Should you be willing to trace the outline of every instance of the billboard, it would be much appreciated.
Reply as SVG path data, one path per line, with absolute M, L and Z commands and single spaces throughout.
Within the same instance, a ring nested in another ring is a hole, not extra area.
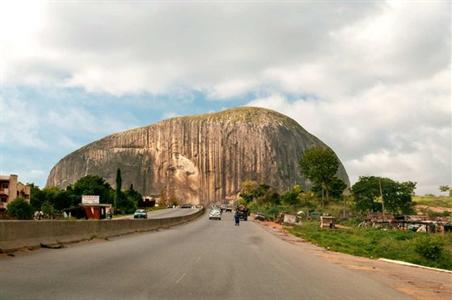
M 99 204 L 99 196 L 97 195 L 82 195 L 82 204 Z

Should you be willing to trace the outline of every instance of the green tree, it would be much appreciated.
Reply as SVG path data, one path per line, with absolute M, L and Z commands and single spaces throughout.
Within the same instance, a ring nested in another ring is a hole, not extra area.
M 138 203 L 142 200 L 142 195 L 133 188 L 133 184 L 131 184 L 128 190 L 125 191 L 122 203 L 119 205 L 119 209 L 124 211 L 126 213 L 133 213 L 136 208 L 138 207 Z
M 255 197 L 256 191 L 258 187 L 258 183 L 255 181 L 246 180 L 241 183 L 240 196 L 247 204 L 251 202 Z
M 115 201 L 114 205 L 116 210 L 118 207 L 119 202 L 121 202 L 123 197 L 122 198 L 122 193 L 121 188 L 122 190 L 122 184 L 121 171 L 118 167 L 116 174 L 116 180 L 115 197 Z
M 334 176 L 329 184 L 329 196 L 334 199 L 336 200 L 340 200 L 344 191 L 347 187 L 347 186 L 344 182 L 344 181 Z M 322 197 L 322 186 L 316 183 L 312 186 L 311 191 L 313 191 L 317 197 Z
M 142 200 L 143 197 L 142 196 L 138 191 L 134 190 L 133 184 L 131 184 L 128 190 L 125 191 L 125 197 L 129 199 L 136 204 L 138 204 L 139 201 Z
M 281 195 L 281 202 L 286 205 L 293 206 L 300 204 L 299 193 L 293 190 L 291 190 Z
M 441 185 L 443 186 L 439 186 L 439 190 L 442 192 L 446 192 L 451 190 L 449 186 L 447 185 Z
M 280 204 L 280 196 L 278 192 L 273 188 L 267 185 L 260 185 L 257 191 L 257 195 L 255 201 L 256 201 L 262 204 L 269 204 L 276 205 Z
M 7 207 L 7 213 L 11 216 L 18 219 L 23 220 L 32 219 L 33 213 L 33 209 L 31 205 L 24 199 L 20 197 L 19 197 L 9 203 Z
M 51 218 L 53 218 L 54 214 L 55 214 L 55 210 L 52 204 L 46 201 L 42 205 L 41 210 L 44 214 L 45 215 Z
M 401 183 L 388 178 L 377 177 L 373 176 L 365 176 L 359 178 L 359 181 L 352 186 L 352 190 L 355 207 L 360 211 L 382 211 L 382 199 L 384 202 L 385 210 L 394 213 L 409 213 L 412 208 L 412 195 L 416 185 L 416 183 L 410 182 L 403 182 Z M 380 189 L 380 183 L 381 185 L 381 192 L 383 197 L 381 200 Z
M 65 190 L 69 193 L 68 197 L 70 197 L 72 205 L 75 204 L 81 203 L 81 195 L 99 195 L 101 203 L 113 203 L 112 190 L 110 185 L 101 177 L 93 175 L 88 175 L 81 178 L 70 187 Z
M 69 208 L 78 204 L 79 203 L 74 203 L 73 201 L 75 197 L 71 196 L 70 192 L 61 190 L 60 192 L 56 194 L 55 200 L 53 204 L 54 208 L 57 210 L 61 211 L 64 209 Z
M 118 206 L 117 211 L 122 214 L 130 214 L 134 212 L 136 210 L 137 206 L 135 202 L 134 202 L 130 199 L 125 197 L 121 197 L 118 203 Z
M 264 184 L 260 184 L 255 181 L 244 181 L 241 185 L 240 196 L 248 205 L 251 201 L 255 200 L 261 202 L 272 202 L 276 201 L 275 195 L 275 191 L 268 185 Z
M 347 184 L 342 180 L 340 178 L 334 177 L 331 182 L 330 185 L 330 195 L 334 198 L 339 200 L 342 196 L 344 192 L 344 191 L 347 187 Z
M 39 187 L 32 184 L 31 187 L 31 195 L 30 204 L 32 207 L 34 211 L 36 211 L 40 210 L 43 203 L 47 200 L 45 194 Z
M 328 203 L 331 189 L 331 183 L 333 182 L 339 166 L 339 160 L 331 149 L 324 147 L 315 147 L 305 151 L 299 162 L 301 173 L 312 182 L 314 186 L 318 186 L 321 190 L 322 200 L 321 205 L 324 206 L 324 198 L 325 196 Z

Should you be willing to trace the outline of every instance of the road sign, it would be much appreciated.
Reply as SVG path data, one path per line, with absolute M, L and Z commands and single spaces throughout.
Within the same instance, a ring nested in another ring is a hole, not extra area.
M 97 195 L 82 195 L 82 204 L 99 204 L 99 196 Z

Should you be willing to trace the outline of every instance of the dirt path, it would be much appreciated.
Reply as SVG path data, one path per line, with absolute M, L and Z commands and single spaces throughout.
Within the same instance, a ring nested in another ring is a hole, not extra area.
M 303 251 L 308 251 L 316 255 L 324 258 L 334 263 L 359 272 L 365 272 L 374 279 L 384 282 L 395 289 L 420 300 L 448 300 L 452 299 L 452 274 L 412 267 L 399 265 L 387 262 L 349 255 L 347 254 L 329 251 L 328 250 L 314 245 L 302 239 L 287 233 L 281 225 L 273 222 L 256 222 L 261 224 L 264 228 L 280 238 L 290 243 L 303 247 Z

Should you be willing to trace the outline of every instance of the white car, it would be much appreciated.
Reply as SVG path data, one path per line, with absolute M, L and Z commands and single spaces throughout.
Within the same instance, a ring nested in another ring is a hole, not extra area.
M 137 209 L 134 214 L 134 219 L 138 219 L 142 218 L 143 219 L 147 219 L 147 214 L 145 210 L 143 209 Z
M 213 219 L 221 220 L 221 213 L 220 209 L 214 208 L 209 211 L 209 218 L 210 220 Z

